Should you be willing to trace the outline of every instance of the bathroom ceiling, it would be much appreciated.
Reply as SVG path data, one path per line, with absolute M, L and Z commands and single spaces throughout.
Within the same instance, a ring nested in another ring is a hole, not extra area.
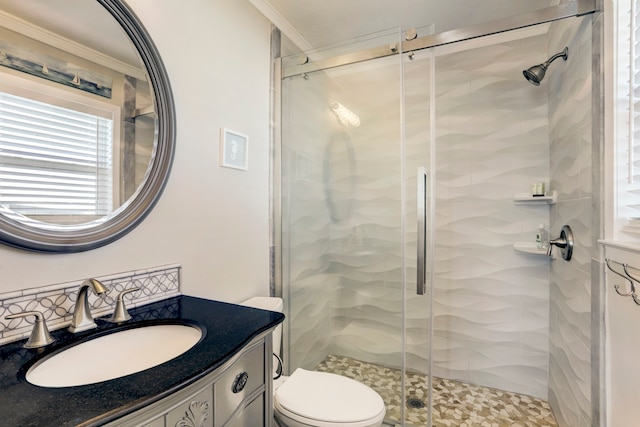
M 291 50 L 306 50 L 323 47 L 362 36 L 393 28 L 409 29 L 434 24 L 434 32 L 438 33 L 453 29 L 466 27 L 550 6 L 560 0 L 335 0 L 248 0 L 276 25 L 293 44 Z M 124 43 L 114 42 L 115 39 L 126 38 L 122 31 L 112 25 L 116 21 L 97 18 L 96 13 L 105 14 L 92 2 L 73 0 L 32 0 L 26 1 L 0 0 L 0 8 L 31 23 L 105 53 L 126 63 L 135 64 L 138 60 L 136 52 L 129 48 L 122 49 L 114 47 L 128 46 Z M 73 13 L 69 13 L 71 4 Z
M 372 0 L 249 0 L 257 9 L 261 11 L 299 48 L 303 50 L 323 47 L 343 41 L 385 30 L 399 27 L 404 30 L 434 24 L 434 32 L 438 33 L 453 29 L 466 27 L 543 8 L 559 2 L 555 0 Z
M 21 32 L 28 31 L 27 35 L 32 37 L 36 34 L 40 34 L 39 28 L 58 35 L 70 41 L 95 50 L 132 66 L 139 66 L 140 60 L 137 53 L 125 32 L 106 10 L 96 2 L 73 0 L 30 0 L 26 1 L 8 0 L 0 0 L 0 11 L 25 22 L 27 24 L 14 27 L 14 21 L 3 21 L 10 29 Z

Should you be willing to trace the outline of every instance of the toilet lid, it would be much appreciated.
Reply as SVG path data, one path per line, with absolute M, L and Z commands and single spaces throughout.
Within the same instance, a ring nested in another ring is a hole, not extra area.
M 314 420 L 331 423 L 351 423 L 371 420 L 375 418 L 382 420 L 386 411 L 382 398 L 371 388 L 354 380 L 338 375 L 329 373 L 303 370 L 299 368 L 275 391 L 275 402 L 278 407 L 289 412 L 289 416 L 296 415 L 308 420 Z

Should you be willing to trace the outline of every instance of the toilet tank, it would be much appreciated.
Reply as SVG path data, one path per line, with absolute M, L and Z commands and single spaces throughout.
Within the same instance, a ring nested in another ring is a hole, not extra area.
M 254 297 L 240 303 L 240 305 L 272 311 L 282 313 L 283 311 L 283 302 L 282 298 L 276 297 Z M 280 355 L 282 334 L 282 322 L 273 330 L 272 337 L 273 352 L 278 355 Z M 275 374 L 278 367 L 278 361 L 274 358 L 273 364 L 274 374 Z

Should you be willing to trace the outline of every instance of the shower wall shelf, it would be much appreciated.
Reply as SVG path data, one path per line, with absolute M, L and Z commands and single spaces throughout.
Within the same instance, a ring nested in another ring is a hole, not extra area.
M 536 242 L 517 242 L 513 244 L 513 248 L 516 253 L 523 254 L 538 255 L 551 258 L 555 258 L 552 254 L 550 257 L 547 253 L 547 248 L 538 248 Z
M 546 205 L 551 205 L 556 204 L 557 200 L 557 191 L 554 190 L 551 194 L 549 194 L 542 196 L 533 196 L 529 193 L 516 193 L 513 197 L 514 204 L 519 205 Z

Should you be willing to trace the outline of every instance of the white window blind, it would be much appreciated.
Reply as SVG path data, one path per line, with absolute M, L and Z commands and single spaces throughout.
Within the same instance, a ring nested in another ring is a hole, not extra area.
M 640 11 L 640 0 L 619 0 L 617 4 L 616 43 L 617 48 L 616 75 L 616 148 L 615 152 L 616 176 L 616 229 L 621 232 L 631 234 L 640 238 L 640 44 L 640 19 L 638 15 Z
M 0 93 L 0 204 L 25 215 L 103 215 L 112 212 L 113 197 L 112 168 L 113 120 L 5 93 Z

